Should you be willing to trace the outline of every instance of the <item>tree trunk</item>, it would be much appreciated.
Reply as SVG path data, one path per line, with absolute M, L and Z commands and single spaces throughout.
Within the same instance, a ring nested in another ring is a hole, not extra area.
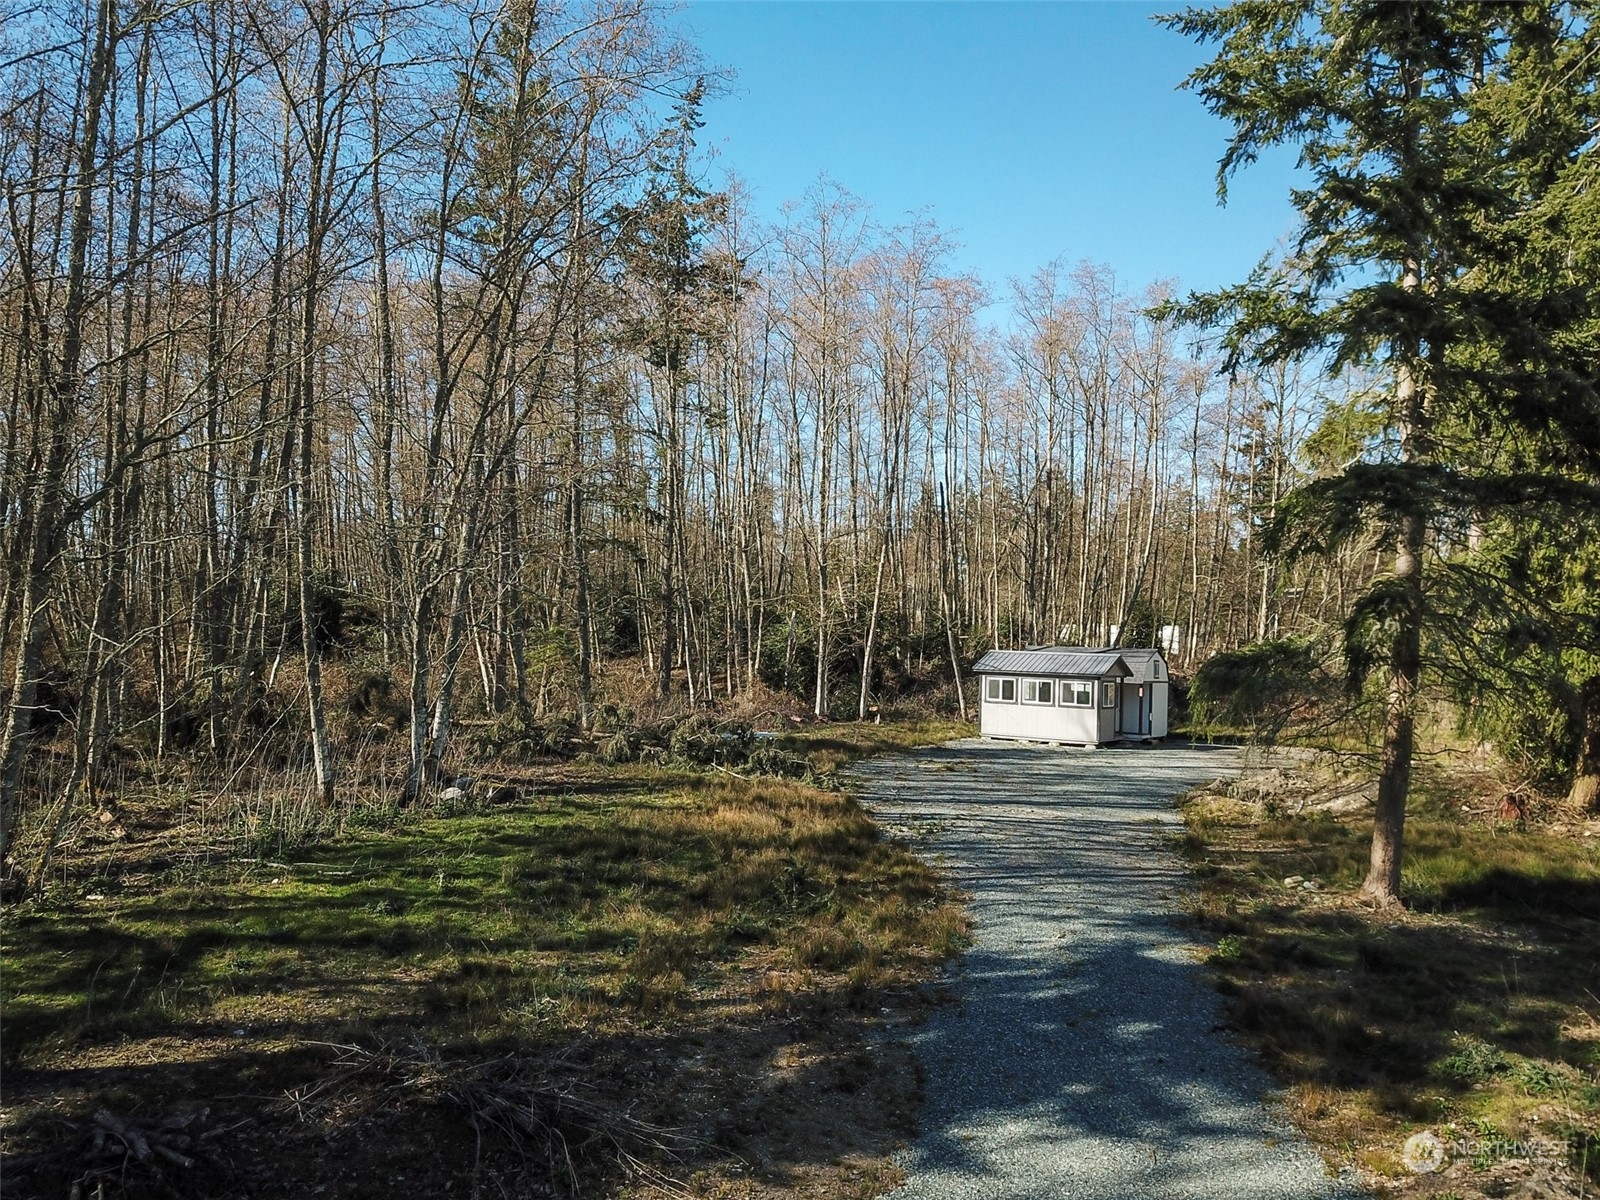
M 1573 782 L 1568 795 L 1569 802 L 1588 812 L 1600 811 L 1600 673 L 1586 679 L 1581 687 L 1582 729 Z
M 465 648 L 470 564 L 476 539 L 474 525 L 469 521 L 463 523 L 452 572 L 453 578 L 450 607 L 446 620 L 446 632 L 438 678 L 438 687 L 433 706 L 426 761 L 423 770 L 423 778 L 429 782 L 442 781 L 444 763 L 448 753 L 453 709 L 454 690 L 461 656 Z
M 86 87 L 83 133 L 78 146 L 59 365 L 46 380 L 52 418 L 46 458 L 32 493 L 26 568 L 19 613 L 22 630 L 16 655 L 9 708 L 0 742 L 0 858 L 4 855 L 21 785 L 23 758 L 31 728 L 38 677 L 44 646 L 50 587 L 67 510 L 66 477 L 78 411 L 83 333 L 89 305 L 87 254 L 92 227 L 94 191 L 98 175 L 99 130 L 116 40 L 114 5 L 105 0 L 99 6 Z
M 869 707 L 870 682 L 880 609 L 883 578 L 889 547 L 889 534 L 886 530 L 876 570 L 875 582 L 863 654 L 858 707 L 858 721 L 865 721 Z
M 574 617 L 577 635 L 578 659 L 579 725 L 585 733 L 591 728 L 593 700 L 593 656 L 588 549 L 585 526 L 585 495 L 583 483 L 585 370 L 582 321 L 575 318 L 573 325 L 573 367 L 569 438 L 570 465 L 567 533 L 574 571 Z
M 318 318 L 323 288 L 322 254 L 328 230 L 327 173 L 330 169 L 326 105 L 329 62 L 333 37 L 329 5 L 325 1 L 313 16 L 318 47 L 309 110 L 314 118 L 308 124 L 309 194 L 298 369 L 299 411 L 299 446 L 293 488 L 297 553 L 298 595 L 310 739 L 318 794 L 324 804 L 331 807 L 334 797 L 334 752 L 327 725 L 322 673 L 322 653 L 316 625 L 316 581 L 315 542 L 318 520 L 315 471 L 315 446 L 317 434 L 318 379 L 321 366 L 318 341 L 320 331 Z
M 1401 518 L 1393 575 L 1400 603 L 1394 617 L 1397 625 L 1390 651 L 1377 803 L 1369 869 L 1361 896 L 1383 907 L 1400 904 L 1403 835 L 1414 745 L 1415 709 L 1421 662 L 1421 625 L 1423 614 L 1422 565 L 1425 525 L 1422 513 L 1414 507 Z M 1398 364 L 1397 406 L 1401 416 L 1401 455 L 1404 462 L 1417 462 L 1427 455 L 1426 402 L 1417 375 L 1417 361 L 1410 353 L 1403 353 Z M 1401 287 L 1414 292 L 1420 285 L 1420 263 L 1407 261 Z

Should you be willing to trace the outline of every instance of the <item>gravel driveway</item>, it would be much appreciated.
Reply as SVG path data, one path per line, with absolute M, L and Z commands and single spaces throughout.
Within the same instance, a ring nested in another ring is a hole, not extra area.
M 1237 751 L 1191 749 L 1074 750 L 967 740 L 929 751 L 868 761 L 855 771 L 854 788 L 890 831 L 944 861 L 971 895 L 976 941 L 953 975 L 957 1003 L 940 1006 L 910 1036 L 927 1076 L 921 1136 L 902 1159 L 909 1178 L 894 1199 L 1050 1200 L 1164 1198 L 1176 1200 L 1296 1200 L 1360 1195 L 1327 1175 L 1320 1159 L 1271 1107 L 1267 1077 L 1220 1031 L 1220 1006 L 1189 935 L 1172 922 L 1186 883 L 1184 866 L 1162 838 L 1181 824 L 1169 798 L 1188 787 L 1237 770 Z

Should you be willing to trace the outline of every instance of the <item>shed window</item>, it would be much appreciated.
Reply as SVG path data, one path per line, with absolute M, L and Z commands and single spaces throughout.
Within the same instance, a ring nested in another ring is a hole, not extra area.
M 988 676 L 986 682 L 986 697 L 988 701 L 1011 703 L 1016 702 L 1016 679 Z
M 1088 681 L 1075 681 L 1069 680 L 1063 682 L 1060 689 L 1059 703 L 1064 706 L 1085 707 L 1093 707 L 1093 684 Z
M 1041 704 L 1046 705 L 1053 704 L 1055 689 L 1053 680 L 1045 679 L 1026 679 L 1024 683 L 1023 702 L 1029 704 Z
M 1110 708 L 1115 707 L 1117 695 L 1117 685 L 1115 681 L 1106 681 L 1101 684 L 1102 694 L 1102 707 Z

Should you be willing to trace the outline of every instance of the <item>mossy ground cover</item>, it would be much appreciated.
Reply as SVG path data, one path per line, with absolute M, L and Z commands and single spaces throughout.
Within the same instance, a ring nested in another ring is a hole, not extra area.
M 874 1061 L 869 1030 L 887 1004 L 906 1003 L 930 967 L 962 946 L 966 921 L 928 866 L 886 839 L 846 793 L 797 783 L 642 767 L 560 771 L 558 779 L 524 778 L 516 803 L 405 811 L 352 809 L 337 832 L 287 839 L 259 830 L 183 852 L 182 824 L 142 837 L 131 808 L 123 809 L 134 838 L 7 914 L 3 932 L 5 1143 L 12 1178 L 65 1196 L 84 1167 L 98 1109 L 148 1122 L 208 1105 L 242 1126 L 212 1141 L 189 1170 L 158 1160 L 123 1170 L 110 1194 L 299 1194 L 312 1176 L 332 1194 L 384 1195 L 401 1185 L 444 1191 L 601 1192 L 661 1171 L 714 1195 L 736 1180 L 745 1193 L 869 1194 L 885 1182 L 881 1152 L 906 1130 L 916 1085 L 908 1065 Z M 577 1169 L 555 1171 L 492 1139 L 443 1091 L 408 1098 L 395 1076 L 442 1079 L 509 1057 L 550 1066 L 546 1076 L 662 1133 L 624 1154 L 576 1154 Z M 452 1062 L 456 1067 L 353 1071 L 351 1052 L 368 1062 Z
M 1291 1112 L 1337 1164 L 1357 1167 L 1381 1192 L 1445 1197 L 1594 1195 L 1600 1179 L 1600 825 L 1582 821 L 1503 821 L 1448 772 L 1434 771 L 1408 821 L 1404 882 L 1407 911 L 1373 910 L 1356 901 L 1371 841 L 1369 813 L 1283 812 L 1211 792 L 1187 800 L 1184 845 L 1200 880 L 1196 911 L 1217 946 L 1211 956 L 1235 1026 L 1286 1085 Z M 1413 1173 L 1402 1154 L 1409 1136 L 1432 1132 L 1449 1148 L 1447 1165 L 1440 1171 Z

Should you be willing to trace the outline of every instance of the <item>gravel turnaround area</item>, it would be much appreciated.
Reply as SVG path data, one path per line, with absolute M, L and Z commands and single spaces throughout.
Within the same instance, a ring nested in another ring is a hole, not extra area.
M 1220 748 L 1145 748 L 1087 751 L 972 739 L 929 751 L 872 760 L 855 769 L 852 786 L 889 831 L 941 860 L 970 894 L 976 941 L 952 973 L 953 1003 L 938 1006 L 909 1036 L 927 1077 L 920 1136 L 901 1160 L 909 1179 L 892 1200 L 1049 1200 L 1167 1198 L 1174 1200 L 1307 1200 L 1363 1194 L 1328 1176 L 1321 1159 L 1272 1106 L 1270 1080 L 1222 1030 L 1219 999 L 1201 966 L 1199 944 L 1175 922 L 1187 882 L 1186 869 L 1165 840 L 1182 825 L 1170 799 L 1187 788 L 1237 771 L 1239 752 Z

